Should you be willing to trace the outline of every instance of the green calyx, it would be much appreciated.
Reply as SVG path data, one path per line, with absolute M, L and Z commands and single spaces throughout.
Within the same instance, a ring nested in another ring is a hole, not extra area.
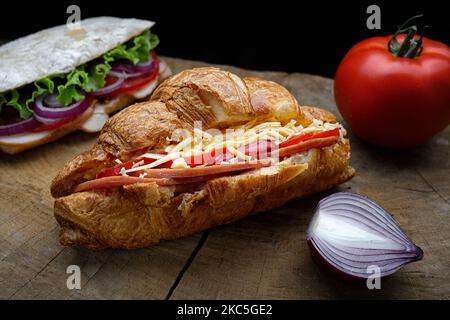
M 428 26 L 424 26 L 420 32 L 418 30 L 417 25 L 407 26 L 412 20 L 423 17 L 423 15 L 418 15 L 410 18 L 404 23 L 400 27 L 389 41 L 388 44 L 388 49 L 394 56 L 401 57 L 410 58 L 412 59 L 418 57 L 422 53 L 423 47 L 423 37 L 424 31 Z M 397 36 L 401 34 L 405 34 L 405 39 L 401 43 L 397 40 Z

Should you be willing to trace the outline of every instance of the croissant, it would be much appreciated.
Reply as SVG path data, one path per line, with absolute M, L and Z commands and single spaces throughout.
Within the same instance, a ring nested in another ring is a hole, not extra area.
M 254 78 L 240 78 L 232 73 L 215 68 L 198 68 L 184 71 L 166 80 L 154 92 L 150 100 L 130 106 L 109 119 L 93 147 L 66 164 L 52 182 L 51 192 L 55 200 L 54 209 L 55 217 L 60 226 L 60 242 L 67 246 L 77 245 L 93 249 L 114 248 L 138 248 L 185 236 L 280 206 L 293 199 L 331 188 L 352 178 L 356 171 L 349 165 L 350 145 L 344 129 L 330 112 L 314 107 L 300 106 L 287 89 L 276 83 Z M 178 130 L 195 133 L 192 138 L 174 134 Z M 224 133 L 232 129 L 231 139 Z M 261 149 L 271 156 L 262 156 Z

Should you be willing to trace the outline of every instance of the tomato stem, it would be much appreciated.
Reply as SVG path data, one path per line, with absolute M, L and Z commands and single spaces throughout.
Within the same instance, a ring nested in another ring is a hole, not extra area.
M 417 15 L 410 18 L 401 25 L 393 36 L 388 43 L 388 50 L 394 55 L 398 57 L 404 57 L 412 59 L 418 57 L 421 53 L 423 49 L 423 36 L 425 29 L 429 26 L 424 26 L 418 35 L 418 29 L 416 25 L 406 27 L 412 20 L 423 17 L 422 13 L 421 15 Z M 401 34 L 405 34 L 405 38 L 401 44 L 397 39 L 397 36 Z

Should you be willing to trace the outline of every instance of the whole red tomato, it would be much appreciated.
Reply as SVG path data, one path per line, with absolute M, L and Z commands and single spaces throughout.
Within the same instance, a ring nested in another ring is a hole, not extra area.
M 406 35 L 401 34 L 392 36 L 369 38 L 357 44 L 346 54 L 337 71 L 334 86 L 335 97 L 338 108 L 352 130 L 362 139 L 372 144 L 393 148 L 406 148 L 421 144 L 446 127 L 450 122 L 450 47 L 442 43 L 425 38 L 414 34 L 414 30 Z

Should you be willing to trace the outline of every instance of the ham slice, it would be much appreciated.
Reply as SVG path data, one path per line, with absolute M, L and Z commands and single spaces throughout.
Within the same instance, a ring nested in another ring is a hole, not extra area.
M 189 168 L 181 168 L 177 169 L 165 168 L 154 168 L 140 171 L 139 174 L 145 173 L 145 177 L 129 176 L 112 176 L 102 177 L 81 183 L 75 188 L 74 192 L 79 192 L 97 189 L 106 189 L 118 187 L 129 184 L 140 183 L 155 183 L 162 186 L 178 185 L 204 182 L 216 178 L 239 172 L 258 169 L 270 166 L 273 162 L 269 159 L 238 163 L 229 163 L 206 166 L 200 166 Z M 317 138 L 305 141 L 278 149 L 278 155 L 280 159 L 315 148 L 323 148 L 334 144 L 338 142 L 340 136 L 330 136 L 332 137 Z
M 91 190 L 96 189 L 106 189 L 113 188 L 129 184 L 140 183 L 156 183 L 160 185 L 169 185 L 174 182 L 167 179 L 162 179 L 144 178 L 128 176 L 111 176 L 109 177 L 105 177 L 92 180 L 84 182 L 76 186 L 74 192 L 79 192 Z
M 99 178 L 81 183 L 75 188 L 74 192 L 80 192 L 97 189 L 109 189 L 119 187 L 125 185 L 139 183 L 155 183 L 162 186 L 178 185 L 182 184 L 199 183 L 207 181 L 216 178 L 222 177 L 230 173 L 253 169 L 257 169 L 270 165 L 270 161 L 256 161 L 252 163 L 245 163 L 214 165 L 207 167 L 200 167 L 181 169 L 152 169 L 146 170 L 147 176 L 151 173 L 153 175 L 149 177 L 124 176 L 112 176 Z
M 301 142 L 297 144 L 278 149 L 278 155 L 280 159 L 295 154 L 304 152 L 314 148 L 321 148 L 329 146 L 334 144 L 339 141 L 339 136 L 330 136 L 332 137 L 320 138 L 314 139 Z

